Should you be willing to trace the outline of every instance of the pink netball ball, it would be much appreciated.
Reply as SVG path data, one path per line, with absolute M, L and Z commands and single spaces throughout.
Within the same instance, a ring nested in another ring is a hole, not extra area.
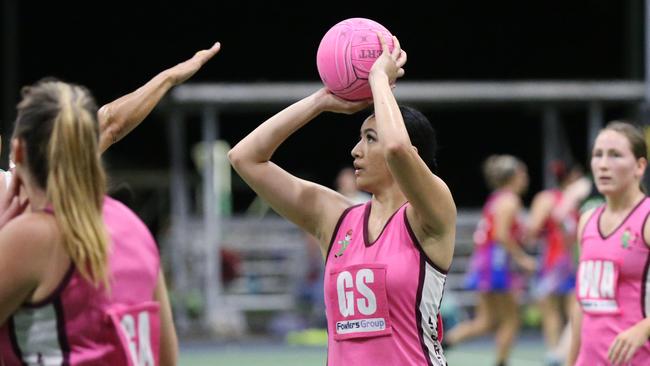
M 317 52 L 317 67 L 321 80 L 330 91 L 343 99 L 355 101 L 371 98 L 372 94 L 368 81 L 369 72 L 376 59 L 381 55 L 382 47 L 376 32 L 380 32 L 392 52 L 394 44 L 391 33 L 383 26 L 377 22 L 366 18 L 351 18 L 342 21 L 331 27 L 322 39 Z

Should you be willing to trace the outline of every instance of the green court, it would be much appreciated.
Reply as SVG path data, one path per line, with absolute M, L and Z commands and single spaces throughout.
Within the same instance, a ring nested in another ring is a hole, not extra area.
M 268 344 L 269 343 L 255 344 L 242 343 L 225 345 L 221 344 L 187 344 L 181 345 L 180 366 L 204 366 L 225 365 L 248 366 L 298 366 L 325 365 L 326 355 L 326 348 L 317 346 L 311 347 Z M 450 366 L 494 366 L 494 344 L 492 338 L 483 338 L 457 347 L 447 353 L 448 362 Z M 509 366 L 543 366 L 544 352 L 541 338 L 537 336 L 525 336 L 515 345 Z

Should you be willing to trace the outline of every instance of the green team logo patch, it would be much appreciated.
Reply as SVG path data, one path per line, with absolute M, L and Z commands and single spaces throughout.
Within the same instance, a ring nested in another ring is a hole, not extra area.
M 343 255 L 344 252 L 347 248 L 350 242 L 353 233 L 352 229 L 351 229 L 347 231 L 343 240 L 338 241 L 338 244 L 341 245 L 341 246 L 335 256 L 337 258 Z
M 634 233 L 628 228 L 627 227 L 621 237 L 621 247 L 625 249 L 628 249 L 633 242 L 637 240 L 637 235 Z

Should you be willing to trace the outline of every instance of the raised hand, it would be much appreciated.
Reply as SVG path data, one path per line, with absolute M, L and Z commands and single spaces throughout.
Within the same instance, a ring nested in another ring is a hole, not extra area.
M 372 103 L 372 99 L 370 99 L 359 101 L 350 101 L 340 98 L 333 94 L 326 88 L 322 88 L 315 94 L 320 103 L 322 111 L 324 111 L 347 114 L 353 114 L 366 108 Z
M 407 55 L 405 51 L 401 49 L 400 43 L 397 38 L 393 36 L 394 47 L 392 53 L 389 49 L 383 35 L 378 32 L 377 35 L 382 47 L 382 52 L 381 56 L 377 58 L 371 69 L 369 77 L 371 78 L 375 75 L 379 73 L 383 74 L 387 76 L 391 85 L 393 85 L 397 79 L 403 76 L 405 72 L 403 68 L 407 60 Z
M 100 126 L 100 152 L 104 151 L 111 145 L 124 137 L 144 120 L 167 92 L 171 88 L 185 81 L 191 77 L 209 60 L 220 51 L 221 44 L 217 41 L 211 48 L 198 51 L 193 57 L 161 72 L 145 84 L 136 90 L 117 99 L 101 107 L 98 112 L 98 118 Z
M 221 47 L 220 42 L 216 42 L 211 48 L 202 50 L 195 53 L 193 57 L 170 68 L 165 71 L 169 76 L 174 86 L 184 82 L 191 77 L 209 60 L 219 52 Z

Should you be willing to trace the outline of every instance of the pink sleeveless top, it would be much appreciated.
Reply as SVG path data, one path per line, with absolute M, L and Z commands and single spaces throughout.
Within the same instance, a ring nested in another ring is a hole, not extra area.
M 371 244 L 368 238 L 368 220 L 371 208 L 371 201 L 363 205 L 353 206 L 343 213 L 335 230 L 326 259 L 324 285 L 328 332 L 328 366 L 357 365 L 398 365 L 409 366 L 446 365 L 440 341 L 442 330 L 439 314 L 446 272 L 435 266 L 422 250 L 406 218 L 406 204 L 401 207 L 388 221 L 378 238 Z
M 605 206 L 598 207 L 589 219 L 584 229 L 581 242 L 581 252 L 576 285 L 576 295 L 582 308 L 583 316 L 581 332 L 581 345 L 576 365 L 583 366 L 610 365 L 607 356 L 608 350 L 617 335 L 636 324 L 650 314 L 650 300 L 649 296 L 650 284 L 648 269 L 650 262 L 650 249 L 643 239 L 643 227 L 650 212 L 650 199 L 644 198 L 631 212 L 625 220 L 610 234 L 605 237 L 600 230 L 600 219 Z M 650 342 L 646 342 L 637 351 L 629 365 L 648 365 L 650 361 Z
M 95 288 L 81 276 L 72 265 L 56 290 L 46 299 L 38 303 L 26 303 L 14 313 L 0 329 L 0 364 L 7 366 L 19 365 L 158 365 L 159 330 L 158 303 L 154 301 L 154 293 L 159 274 L 159 254 L 153 238 L 146 226 L 131 210 L 116 200 L 106 197 L 104 203 L 103 214 L 111 244 L 109 261 L 110 293 Z

